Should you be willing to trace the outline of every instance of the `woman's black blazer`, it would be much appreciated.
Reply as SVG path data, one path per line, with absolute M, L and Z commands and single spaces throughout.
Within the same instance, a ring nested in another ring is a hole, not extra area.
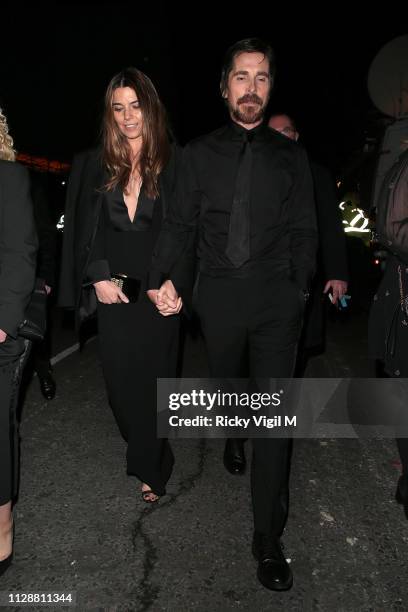
M 83 284 L 95 236 L 102 204 L 103 193 L 101 189 L 106 179 L 100 153 L 97 149 L 77 154 L 73 161 L 68 184 L 64 222 L 64 232 L 58 302 L 61 307 L 75 309 L 78 325 L 96 312 L 96 296 L 92 286 Z M 164 219 L 170 206 L 175 205 L 176 182 L 179 154 L 179 148 L 173 145 L 171 158 L 160 177 L 160 193 Z M 187 262 L 180 257 L 170 276 L 186 303 L 189 303 L 194 274 L 194 262 Z M 161 282 L 165 278 L 156 280 Z

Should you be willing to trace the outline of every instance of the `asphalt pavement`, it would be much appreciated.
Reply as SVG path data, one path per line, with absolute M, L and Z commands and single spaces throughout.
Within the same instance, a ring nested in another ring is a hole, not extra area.
M 400 468 L 393 440 L 325 439 L 295 441 L 292 464 L 290 513 L 283 539 L 286 557 L 291 560 L 295 584 L 290 592 L 278 594 L 264 589 L 256 580 L 256 564 L 251 555 L 252 521 L 248 475 L 230 476 L 222 465 L 223 440 L 178 440 L 172 443 L 177 462 L 165 496 L 157 505 L 147 506 L 141 499 L 138 481 L 125 475 L 125 449 L 107 401 L 98 356 L 96 339 L 54 365 L 58 388 L 56 398 L 48 403 L 41 396 L 36 378 L 31 381 L 25 398 L 21 428 L 21 475 L 20 496 L 15 511 L 15 552 L 13 566 L 0 580 L 0 591 L 32 593 L 42 591 L 75 592 L 77 610 L 202 612 L 255 611 L 310 611 L 335 612 L 408 610 L 408 523 L 393 497 Z M 372 376 L 372 365 L 366 360 L 365 313 L 359 313 L 349 320 L 330 323 L 326 354 L 311 360 L 308 376 Z M 187 336 L 183 375 L 206 376 L 205 354 L 201 340 Z M 6 609 L 37 610 L 46 608 L 17 605 Z

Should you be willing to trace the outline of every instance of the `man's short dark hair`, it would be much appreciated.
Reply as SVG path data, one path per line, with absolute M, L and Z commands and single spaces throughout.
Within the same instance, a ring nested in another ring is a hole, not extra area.
M 272 85 L 276 70 L 275 61 L 275 55 L 271 46 L 266 42 L 258 38 L 248 38 L 239 41 L 230 46 L 225 55 L 221 73 L 221 79 L 220 84 L 221 92 L 223 93 L 227 87 L 229 74 L 232 69 L 235 57 L 241 53 L 246 52 L 255 52 L 263 54 L 269 61 L 269 71 Z

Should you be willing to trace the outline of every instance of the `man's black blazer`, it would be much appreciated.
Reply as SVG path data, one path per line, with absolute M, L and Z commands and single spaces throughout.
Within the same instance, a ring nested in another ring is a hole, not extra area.
M 346 247 L 346 242 L 341 214 L 338 204 L 338 198 L 335 188 L 335 183 L 328 169 L 311 159 L 310 164 L 313 179 L 320 247 L 319 258 L 320 256 L 319 266 L 323 267 L 321 272 L 325 283 L 328 280 L 348 280 L 348 269 Z

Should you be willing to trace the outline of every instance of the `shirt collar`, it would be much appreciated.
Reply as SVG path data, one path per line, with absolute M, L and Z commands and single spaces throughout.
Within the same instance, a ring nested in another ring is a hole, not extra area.
M 233 140 L 241 141 L 246 139 L 246 138 L 250 133 L 250 140 L 258 140 L 262 139 L 268 129 L 265 123 L 262 123 L 256 127 L 248 130 L 237 123 L 235 121 L 231 120 L 229 124 L 229 132 Z

